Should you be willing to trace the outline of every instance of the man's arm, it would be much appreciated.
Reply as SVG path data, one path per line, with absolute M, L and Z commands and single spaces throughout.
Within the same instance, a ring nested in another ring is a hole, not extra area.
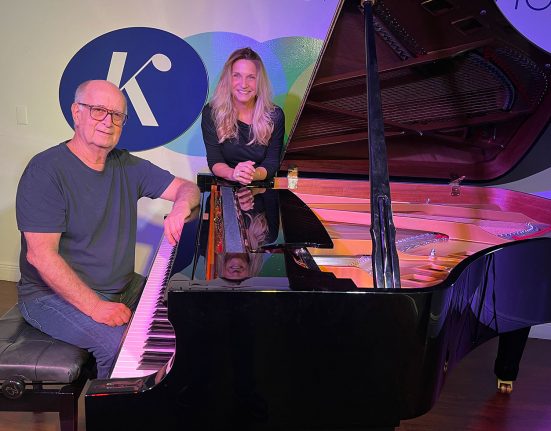
M 164 233 L 170 244 L 174 245 L 179 241 L 186 217 L 190 215 L 192 209 L 199 204 L 199 190 L 197 186 L 190 181 L 180 178 L 175 178 L 162 194 L 160 198 L 174 202 L 174 204 L 171 211 L 165 219 L 164 224 Z
M 77 308 L 97 322 L 112 326 L 123 325 L 129 321 L 132 312 L 123 304 L 102 300 L 93 290 L 84 283 L 61 256 L 58 251 L 61 233 L 39 233 L 23 232 L 27 243 L 27 259 L 38 271 L 43 280 L 51 289 Z

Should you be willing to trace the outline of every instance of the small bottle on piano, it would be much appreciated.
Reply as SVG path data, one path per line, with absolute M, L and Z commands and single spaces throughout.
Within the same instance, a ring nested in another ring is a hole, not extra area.
M 287 176 L 287 185 L 288 189 L 296 189 L 298 186 L 298 168 L 295 166 L 293 166 L 289 168 Z

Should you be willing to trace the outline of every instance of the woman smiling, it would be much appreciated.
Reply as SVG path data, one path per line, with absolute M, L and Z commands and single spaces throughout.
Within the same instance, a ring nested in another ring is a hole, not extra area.
M 266 71 L 260 56 L 250 48 L 242 48 L 233 52 L 224 65 L 219 82 L 209 103 L 204 108 L 202 114 L 202 131 L 207 154 L 207 162 L 212 173 L 219 177 L 245 185 L 255 181 L 273 177 L 277 172 L 284 134 L 285 121 L 283 111 L 272 102 L 270 85 Z

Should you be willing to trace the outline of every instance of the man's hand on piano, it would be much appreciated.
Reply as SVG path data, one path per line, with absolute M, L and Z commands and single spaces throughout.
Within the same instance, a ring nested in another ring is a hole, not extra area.
M 131 314 L 131 310 L 125 305 L 121 303 L 99 300 L 91 313 L 90 317 L 97 322 L 105 324 L 112 327 L 126 324 L 130 320 Z
M 191 209 L 198 206 L 200 194 L 197 185 L 188 180 L 176 177 L 163 193 L 161 198 L 175 202 L 171 211 L 165 219 L 164 224 L 164 234 L 171 245 L 176 245 L 180 238 L 186 217 L 190 216 Z
M 164 221 L 164 234 L 167 239 L 171 245 L 175 246 L 180 239 L 181 234 L 185 221 L 186 217 L 190 215 L 191 211 L 188 202 L 179 202 L 174 205 L 172 210 L 166 217 Z

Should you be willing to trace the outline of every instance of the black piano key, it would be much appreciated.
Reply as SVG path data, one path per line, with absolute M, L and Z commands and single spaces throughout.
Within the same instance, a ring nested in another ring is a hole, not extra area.
M 175 339 L 175 335 L 173 330 L 169 330 L 157 329 L 153 331 L 149 331 L 149 336 L 171 336 Z
M 169 330 L 173 328 L 169 321 L 165 321 L 167 322 L 157 321 L 152 321 L 152 322 L 149 327 L 150 330 L 161 329 Z
M 171 331 L 173 332 L 171 327 L 161 326 L 153 326 L 149 328 L 148 333 L 150 335 L 157 335 L 170 333 Z
M 161 367 L 165 365 L 167 361 L 163 362 L 150 362 L 152 363 L 146 362 L 142 363 L 136 368 L 139 370 L 147 370 L 158 371 Z
M 144 364 L 151 364 L 156 363 L 161 365 L 167 362 L 172 357 L 172 353 L 168 352 L 167 351 L 165 355 L 158 355 L 152 354 L 144 355 L 139 363 Z
M 165 364 L 169 361 L 173 354 L 169 352 L 165 352 L 167 353 L 162 355 L 155 353 L 155 354 L 148 352 L 148 354 L 144 353 L 140 361 L 141 366 L 142 365 L 151 365 L 155 364 L 159 367 Z
M 159 347 L 163 348 L 170 347 L 174 347 L 175 345 L 175 339 L 170 339 L 156 338 L 154 339 L 150 339 L 146 340 L 145 345 L 146 349 L 149 348 Z
M 156 309 L 154 313 L 154 317 L 161 317 L 164 319 L 168 319 L 168 314 L 166 309 L 164 310 L 160 309 Z
M 159 340 L 161 341 L 166 340 L 170 340 L 174 341 L 176 339 L 175 334 L 171 333 L 173 334 L 168 334 L 165 336 L 164 336 L 161 334 L 153 334 L 147 337 L 146 342 L 149 341 L 155 341 Z

